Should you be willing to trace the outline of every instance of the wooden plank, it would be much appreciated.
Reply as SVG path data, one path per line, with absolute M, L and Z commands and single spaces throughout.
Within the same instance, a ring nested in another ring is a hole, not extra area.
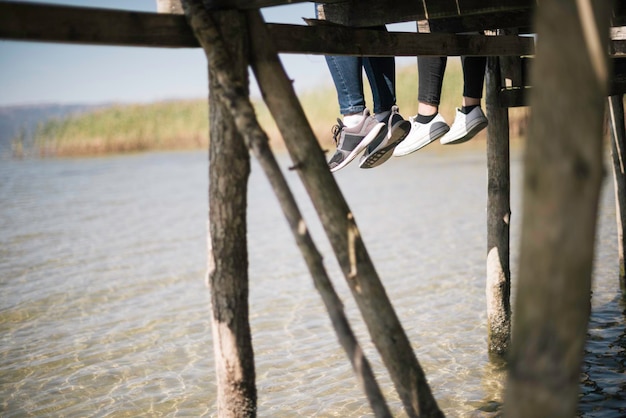
M 530 9 L 525 11 L 501 12 L 493 12 L 481 14 L 448 18 L 430 19 L 428 21 L 431 32 L 456 33 L 461 33 L 487 30 L 516 28 L 519 33 L 532 33 L 533 13 Z
M 101 45 L 164 47 L 195 47 L 199 46 L 184 17 L 180 15 L 176 15 L 88 8 L 8 2 L 0 2 L 0 38 L 33 41 L 60 42 Z
M 375 26 L 387 23 L 391 23 L 425 19 L 454 18 L 461 16 L 489 13 L 525 11 L 532 10 L 535 1 L 527 0 L 513 0 L 505 2 L 498 0 L 487 0 L 449 1 L 431 0 L 404 2 L 394 2 L 374 0 L 352 0 L 343 3 L 327 4 L 322 7 L 324 18 L 332 22 L 348 26 L 361 27 Z
M 505 87 L 501 89 L 498 95 L 501 106 L 506 107 L 516 107 L 527 106 L 529 93 L 532 89 L 528 79 L 528 75 L 534 59 L 529 57 L 524 57 L 521 61 L 523 78 L 521 85 L 508 88 Z M 612 70 L 609 86 L 609 96 L 626 94 L 626 59 L 622 58 L 613 58 L 611 66 Z
M 505 36 L 462 35 L 435 33 L 412 33 L 390 32 L 362 29 L 354 29 L 336 25 L 326 26 L 301 26 L 273 24 L 268 27 L 279 51 L 285 52 L 320 54 L 377 56 L 454 56 L 461 55 L 474 56 L 529 55 L 534 54 L 534 42 L 531 37 Z
M 611 42 L 610 49 L 610 54 L 614 56 L 626 56 L 626 40 L 615 40 Z
M 309 2 L 314 3 L 309 0 L 204 0 L 203 3 L 208 10 L 214 10 L 233 9 L 248 10 L 261 9 L 259 8 L 278 6 L 299 3 Z M 340 3 L 346 0 L 324 0 L 323 3 Z
M 626 297 L 626 266 L 624 253 L 626 248 L 626 235 L 624 229 L 626 225 L 626 173 L 624 162 L 626 148 L 626 127 L 624 117 L 624 111 L 623 94 L 610 96 L 608 102 L 609 124 L 611 135 L 611 151 L 614 186 L 614 190 L 616 205 L 616 218 L 618 242 L 619 281 L 623 296 Z
M 199 46 L 184 17 L 179 15 L 151 13 L 13 2 L 0 2 L 0 38 L 20 40 L 105 45 L 182 48 Z M 533 48 L 531 39 L 507 36 L 497 37 L 485 37 L 477 35 L 394 33 L 349 28 L 336 25 L 309 27 L 301 25 L 267 24 L 280 53 L 357 55 L 370 56 L 386 56 L 481 55 L 485 56 L 504 55 L 533 55 Z M 612 54 L 616 56 L 626 56 L 626 40 L 612 41 Z
M 5 2 L 0 2 L 0 38 L 24 40 L 106 45 L 165 47 L 200 47 L 184 17 L 179 15 L 150 13 Z M 316 26 L 269 24 L 268 28 L 280 52 L 312 54 L 337 54 L 383 56 L 449 55 L 483 55 L 532 54 L 532 41 L 515 37 L 487 37 L 472 35 L 393 33 L 333 26 Z
M 331 22 L 347 26 L 358 27 L 364 27 L 379 26 L 383 24 L 410 21 L 416 21 L 426 19 L 426 13 L 422 1 L 397 1 L 391 6 L 386 2 L 381 2 L 373 0 L 363 0 L 358 2 L 349 1 L 335 4 L 325 4 L 318 8 L 321 18 Z

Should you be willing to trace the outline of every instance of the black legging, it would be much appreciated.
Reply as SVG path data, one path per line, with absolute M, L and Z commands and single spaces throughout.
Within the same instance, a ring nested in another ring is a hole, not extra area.
M 418 57 L 418 75 L 419 79 L 418 94 L 418 101 L 433 105 L 439 105 L 440 101 L 443 79 L 448 57 Z M 486 63 L 486 57 L 461 57 L 462 61 L 464 80 L 463 96 L 467 97 L 480 99 L 482 96 Z

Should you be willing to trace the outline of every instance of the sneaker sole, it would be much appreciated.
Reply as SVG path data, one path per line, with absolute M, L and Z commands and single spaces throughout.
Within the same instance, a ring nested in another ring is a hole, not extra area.
M 409 133 L 411 126 L 410 122 L 403 120 L 392 128 L 399 134 L 395 138 L 391 138 L 387 145 L 375 151 L 362 161 L 360 162 L 359 167 L 364 169 L 373 168 L 381 165 L 390 158 L 395 147 L 403 141 Z
M 444 137 L 440 142 L 444 145 L 451 145 L 460 144 L 468 141 L 485 128 L 488 124 L 487 120 L 482 120 L 477 123 L 469 128 L 468 133 L 464 136 L 453 140 L 443 141 Z
M 397 157 L 405 156 L 417 151 L 435 141 L 439 139 L 449 131 L 449 125 L 443 124 L 438 128 L 430 133 L 428 137 L 426 137 L 415 145 L 407 150 L 396 153 L 397 149 L 395 150 L 393 155 Z
M 350 154 L 339 164 L 331 169 L 330 170 L 331 172 L 335 172 L 345 167 L 357 157 L 360 153 L 364 151 L 367 146 L 376 138 L 381 129 L 384 125 L 384 123 L 380 122 L 370 131 Z

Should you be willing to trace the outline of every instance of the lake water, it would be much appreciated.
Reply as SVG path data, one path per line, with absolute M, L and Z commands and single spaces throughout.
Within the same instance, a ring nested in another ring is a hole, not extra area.
M 0 416 L 5 417 L 46 416 L 56 417 L 215 416 L 216 391 L 210 323 L 210 296 L 206 286 L 207 152 L 141 154 L 87 159 L 0 160 Z M 355 216 L 369 251 L 442 409 L 450 417 L 469 416 L 478 409 L 488 409 L 501 401 L 505 372 L 487 359 L 484 282 L 486 249 L 486 160 L 483 142 L 446 151 L 439 145 L 371 170 L 359 170 L 356 162 L 335 175 Z M 372 416 L 329 321 L 269 185 L 255 163 L 249 190 L 250 310 L 257 375 L 259 417 L 357 417 Z M 626 342 L 624 305 L 619 296 L 614 197 L 609 174 L 602 195 L 594 276 L 593 311 L 583 375 L 580 414 L 585 417 L 623 417 L 626 413 Z M 400 402 L 372 344 L 312 208 L 285 155 L 279 158 L 292 185 L 358 338 L 370 360 L 394 414 L 404 416 Z M 519 152 L 512 153 L 512 275 L 515 286 L 519 231 L 521 167 Z

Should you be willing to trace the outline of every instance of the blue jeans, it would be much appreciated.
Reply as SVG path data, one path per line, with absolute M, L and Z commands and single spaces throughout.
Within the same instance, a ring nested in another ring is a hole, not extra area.
M 366 107 L 364 95 L 362 69 L 364 68 L 372 90 L 373 104 L 373 113 L 379 113 L 390 110 L 396 101 L 395 90 L 395 59 L 391 57 L 367 57 L 345 56 L 326 56 L 326 61 L 336 88 L 341 115 L 362 113 Z
M 372 90 L 373 102 L 373 113 L 379 113 L 389 110 L 396 103 L 395 90 L 395 57 L 367 57 L 345 56 L 326 56 L 326 61 L 336 88 L 341 115 L 362 113 L 366 107 L 363 89 L 362 69 L 364 68 Z M 386 30 L 385 25 L 371 29 Z M 318 7 L 315 3 L 315 14 L 318 19 Z

